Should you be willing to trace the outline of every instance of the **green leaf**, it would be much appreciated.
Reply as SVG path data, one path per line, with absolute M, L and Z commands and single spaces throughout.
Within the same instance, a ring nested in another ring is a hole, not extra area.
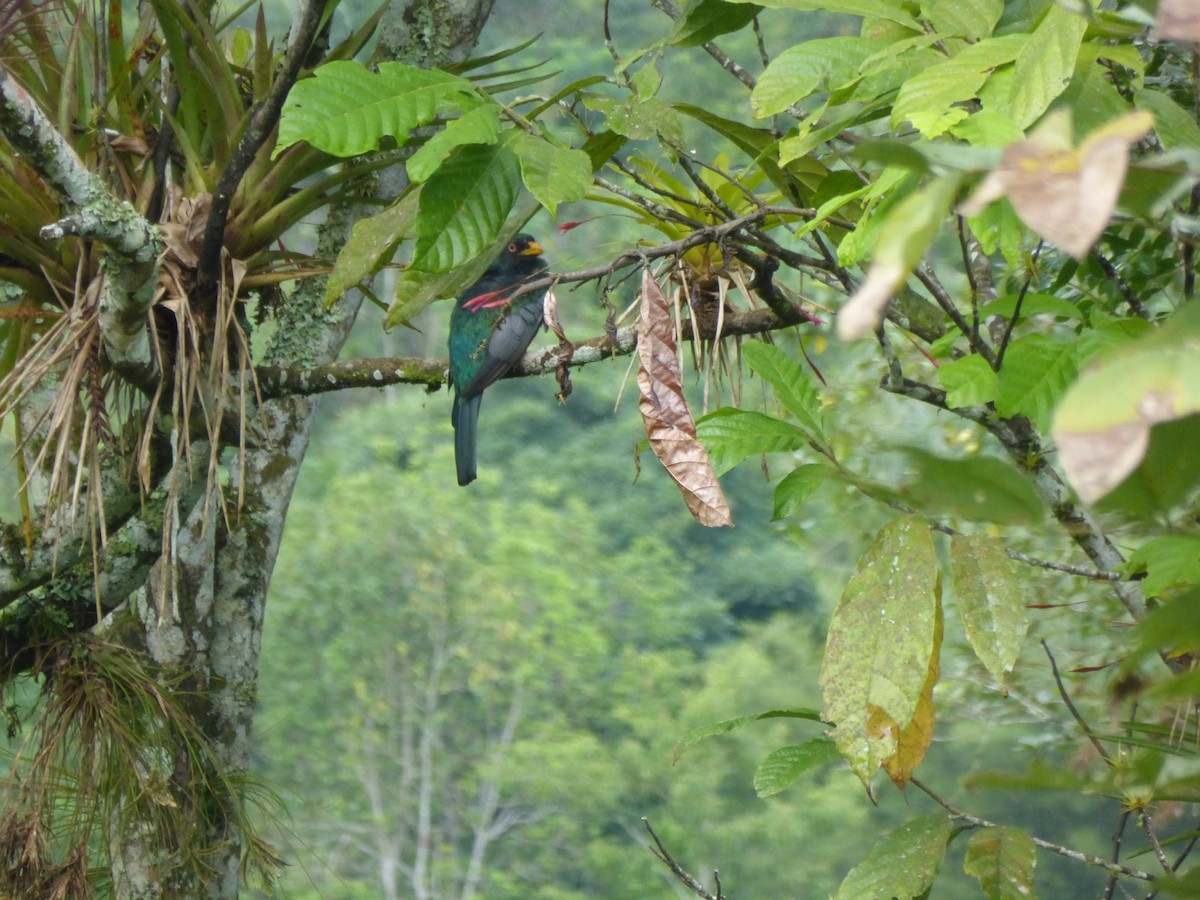
M 970 838 L 964 862 L 964 872 L 978 879 L 989 900 L 1036 900 L 1033 886 L 1036 861 L 1036 847 L 1031 838 L 1019 829 L 1012 827 L 990 827 L 977 832 Z
M 1178 105 L 1164 93 L 1158 90 L 1142 90 L 1135 95 L 1136 106 L 1151 113 L 1155 121 L 1155 129 L 1165 149 L 1170 150 L 1178 148 L 1200 148 L 1200 128 L 1191 114 Z
M 1200 646 L 1200 589 L 1192 589 L 1162 604 L 1153 610 L 1138 624 L 1139 642 L 1144 649 L 1156 653 L 1164 650 L 1171 653 L 1195 652 Z
M 1045 16 L 1015 60 L 1012 86 L 1009 101 L 1011 116 L 1019 127 L 1026 128 L 1040 117 L 1069 84 L 1087 25 L 1087 19 L 1056 4 L 1051 4 Z
M 525 225 L 529 219 L 540 207 L 531 196 L 525 195 L 518 202 L 515 212 L 504 224 L 497 236 L 477 257 L 448 272 L 434 273 L 416 270 L 410 266 L 403 271 L 396 285 L 396 292 L 388 312 L 385 327 L 390 328 L 398 324 L 407 323 L 434 301 L 454 297 L 478 279 L 495 257 Z
M 466 112 L 460 117 L 452 120 L 441 130 L 428 139 L 409 159 L 405 167 L 409 178 L 415 182 L 425 181 L 456 147 L 468 144 L 492 144 L 498 140 L 500 132 L 499 108 L 495 104 L 484 103 Z
M 749 24 L 763 7 L 750 3 L 730 3 L 723 0 L 694 0 L 681 10 L 668 41 L 672 46 L 689 47 L 700 46 L 724 34 L 737 31 Z
M 997 376 L 996 410 L 1004 417 L 1026 415 L 1040 428 L 1047 428 L 1055 405 L 1078 376 L 1080 362 L 1078 341 L 1041 334 L 1031 334 L 1011 342 Z
M 955 57 L 924 69 L 906 80 L 897 94 L 891 113 L 891 124 L 893 129 L 907 119 L 927 138 L 934 138 L 969 116 L 969 109 L 952 105 L 973 99 L 997 66 L 1010 62 L 1017 57 L 1028 38 L 1022 34 L 1012 34 L 979 42 L 964 49 Z
M 513 207 L 520 189 L 520 162 L 507 144 L 491 145 L 468 145 L 460 148 L 427 180 L 421 194 L 417 219 L 417 240 L 411 267 L 426 272 L 448 272 L 477 256 L 493 241 Z
M 774 492 L 774 506 L 772 521 L 777 521 L 796 513 L 812 493 L 823 484 L 836 476 L 831 467 L 820 463 L 813 463 L 799 466 L 787 474 L 776 486 Z
M 949 408 L 954 409 L 991 402 L 995 399 L 997 390 L 997 380 L 996 373 L 986 361 L 977 354 L 971 354 L 941 365 L 938 370 L 938 383 L 947 390 L 946 403 Z
M 880 840 L 872 849 L 865 860 L 851 870 L 839 888 L 834 900 L 909 900 L 923 896 L 935 879 L 945 854 L 948 842 L 953 833 L 953 823 L 944 814 L 932 813 L 909 821 Z
M 951 540 L 951 560 L 955 594 L 967 637 L 978 658 L 1002 688 L 1019 655 L 1028 627 L 1025 591 L 1001 542 L 995 538 L 984 534 L 968 535 L 957 534 Z
M 698 436 L 708 452 L 717 475 L 723 474 L 748 457 L 766 453 L 795 451 L 807 447 L 809 439 L 806 433 L 791 423 L 756 412 L 724 407 L 698 419 L 696 423 Z
M 683 140 L 682 124 L 677 113 L 670 105 L 655 97 L 644 99 L 634 96 L 622 99 L 600 94 L 588 94 L 583 97 L 586 108 L 605 114 L 608 127 L 614 132 L 632 140 L 648 140 L 659 136 L 675 146 L 682 146 Z
M 865 552 L 840 599 L 830 626 L 820 676 L 825 718 L 837 726 L 833 736 L 843 756 L 864 784 L 896 747 L 896 737 L 878 726 L 882 715 L 904 727 L 912 720 L 928 676 L 935 637 L 938 602 L 936 594 L 937 566 L 929 528 L 916 517 L 904 517 L 885 527 Z
M 902 492 L 921 506 L 974 520 L 1010 524 L 1035 523 L 1041 520 L 1045 511 L 1040 497 L 1030 481 L 1015 470 L 1012 464 L 992 456 L 981 455 L 962 459 L 945 459 L 915 448 L 904 451 L 919 465 L 916 477 Z
M 523 132 L 518 133 L 513 143 L 513 147 L 520 160 L 522 179 L 528 189 L 549 212 L 555 217 L 558 203 L 581 201 L 592 181 L 592 163 L 587 153 L 579 150 L 558 146 L 546 140 Z
M 1141 580 L 1142 591 L 1148 596 L 1159 596 L 1165 591 L 1183 586 L 1200 585 L 1200 538 L 1181 535 L 1166 535 L 1149 540 L 1131 554 L 1122 571 L 1129 575 L 1142 573 L 1146 576 Z
M 412 128 L 432 123 L 439 113 L 459 108 L 463 102 L 479 96 L 469 81 L 436 69 L 423 69 L 392 62 L 382 64 L 376 74 L 357 62 L 335 61 L 317 68 L 313 77 L 298 82 L 287 97 L 281 115 L 275 157 L 289 146 L 302 140 L 323 151 L 339 157 L 355 156 L 379 149 L 380 139 L 387 134 L 403 145 Z
M 354 226 L 351 235 L 339 253 L 327 282 L 326 301 L 329 305 L 340 299 L 345 292 L 373 274 L 390 259 L 400 241 L 412 235 L 420 192 L 414 191 L 405 195 L 401 200 L 374 216 L 359 220 Z
M 828 90 L 839 87 L 858 78 L 860 65 L 869 57 L 885 48 L 887 42 L 873 41 L 857 37 L 834 37 L 807 41 L 788 48 L 772 60 L 760 77 L 751 95 L 751 104 L 755 118 L 765 118 L 783 111 L 793 104 L 807 97 L 819 88 Z
M 673 753 L 673 762 L 677 762 L 687 751 L 705 739 L 733 731 L 751 722 L 773 718 L 796 718 L 824 724 L 819 711 L 802 708 L 769 710 L 761 713 L 741 716 L 704 725 L 690 731 L 676 742 Z
M 962 37 L 975 40 L 989 36 L 1004 10 L 1004 0 L 922 0 L 920 7 L 922 17 L 930 23 L 939 35 Z
M 890 0 L 756 0 L 760 5 L 768 8 L 800 10 L 817 10 L 859 16 L 879 18 L 902 25 L 914 31 L 923 31 L 920 23 L 911 15 L 902 9 L 902 5 Z M 738 4 L 747 0 L 728 0 Z
M 818 441 L 823 440 L 820 411 L 820 399 L 810 376 L 801 365 L 774 345 L 759 341 L 748 341 L 743 345 L 742 353 L 750 368 L 772 386 L 776 398 L 788 413 L 795 418 L 804 429 Z
M 779 793 L 791 784 L 804 772 L 830 764 L 839 758 L 836 744 L 825 737 L 819 737 L 798 745 L 785 746 L 770 753 L 759 765 L 754 775 L 753 784 L 758 796 L 764 798 Z

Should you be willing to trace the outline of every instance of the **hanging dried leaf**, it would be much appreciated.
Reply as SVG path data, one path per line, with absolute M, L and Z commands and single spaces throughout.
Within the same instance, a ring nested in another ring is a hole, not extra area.
M 643 277 L 638 335 L 638 383 L 640 391 L 639 406 L 651 448 L 680 488 L 689 509 L 700 524 L 711 527 L 733 525 L 729 508 L 706 450 L 697 439 L 696 427 L 684 396 L 671 306 L 648 270 L 644 270 Z
M 959 211 L 968 216 L 978 214 L 986 204 L 1001 196 L 1007 196 L 1021 220 L 1031 229 L 1077 259 L 1083 259 L 1108 223 L 1127 173 L 1129 145 L 1144 136 L 1154 124 L 1151 115 L 1141 110 L 1122 116 L 1090 135 L 1078 148 L 1070 144 L 1070 121 L 1066 114 L 1051 115 L 1026 139 L 1007 146 L 1000 163 Z
M 556 351 L 557 359 L 555 374 L 559 389 L 557 399 L 561 402 L 566 400 L 574 390 L 569 375 L 569 367 L 574 353 L 575 347 L 567 338 L 558 317 L 556 296 L 553 286 L 546 292 L 543 302 L 543 319 L 545 324 L 560 341 Z

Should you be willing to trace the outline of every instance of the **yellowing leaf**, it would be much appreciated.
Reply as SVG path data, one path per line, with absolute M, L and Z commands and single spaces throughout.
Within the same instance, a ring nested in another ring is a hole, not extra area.
M 934 637 L 926 681 L 920 695 L 916 709 L 908 725 L 900 729 L 896 736 L 896 751 L 882 762 L 883 767 L 897 787 L 903 788 L 924 758 L 932 742 L 935 711 L 933 700 L 933 691 L 940 675 L 939 656 L 943 633 L 943 616 L 939 598 L 936 609 Z
M 995 538 L 983 534 L 959 535 L 952 537 L 951 558 L 955 595 L 968 640 L 981 662 L 1002 687 L 1018 656 L 1028 628 L 1024 590 L 1001 543 Z
M 837 725 L 833 735 L 841 754 L 865 783 L 882 761 L 896 753 L 901 733 L 915 718 L 929 678 L 931 659 L 936 656 L 938 604 L 935 587 L 937 566 L 929 528 L 916 517 L 905 517 L 885 527 L 864 554 L 843 593 L 830 626 L 820 677 L 825 719 Z
M 638 335 L 638 368 L 637 379 L 640 391 L 639 407 L 651 447 L 683 494 L 688 508 L 699 523 L 710 527 L 732 525 L 729 508 L 707 452 L 697 437 L 696 426 L 684 396 L 671 306 L 647 269 L 643 274 Z
M 1065 116 L 1051 116 L 1027 139 L 1013 143 L 1004 150 L 1000 166 L 989 175 L 959 211 L 968 216 L 978 215 L 987 203 L 1001 196 L 1007 196 L 1022 221 L 1031 229 L 1077 259 L 1082 259 L 1106 226 L 1116 204 L 1127 171 L 1129 145 L 1148 133 L 1153 121 L 1147 113 L 1140 111 L 1123 116 L 1095 132 L 1076 149 L 1069 144 L 1069 123 Z

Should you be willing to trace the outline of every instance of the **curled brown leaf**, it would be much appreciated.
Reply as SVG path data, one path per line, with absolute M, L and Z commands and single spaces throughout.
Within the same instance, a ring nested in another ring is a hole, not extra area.
M 684 395 L 671 306 L 647 268 L 643 273 L 638 334 L 638 382 L 640 393 L 639 406 L 651 448 L 680 488 L 688 508 L 699 523 L 711 527 L 732 525 L 730 510 L 706 450 L 697 438 L 695 424 Z

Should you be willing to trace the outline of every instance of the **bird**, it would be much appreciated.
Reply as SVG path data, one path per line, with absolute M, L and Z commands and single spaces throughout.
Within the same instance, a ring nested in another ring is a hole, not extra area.
M 458 296 L 450 321 L 449 350 L 450 359 L 449 376 L 455 391 L 451 418 L 455 433 L 455 455 L 458 485 L 465 486 L 475 480 L 477 473 L 476 461 L 477 425 L 483 391 L 508 372 L 522 356 L 543 323 L 543 303 L 541 294 L 532 292 L 512 298 L 517 288 L 546 270 L 542 246 L 529 234 L 518 234 L 489 266 L 477 282 Z

